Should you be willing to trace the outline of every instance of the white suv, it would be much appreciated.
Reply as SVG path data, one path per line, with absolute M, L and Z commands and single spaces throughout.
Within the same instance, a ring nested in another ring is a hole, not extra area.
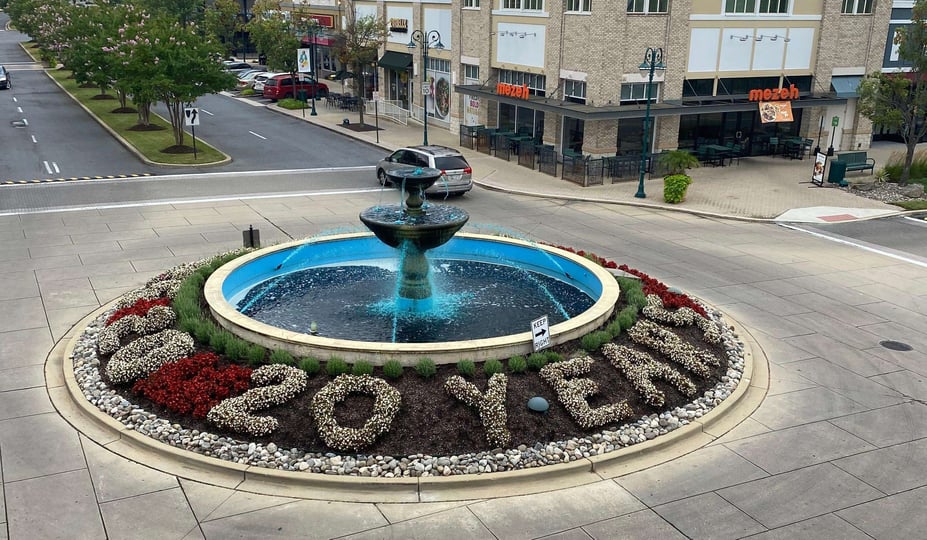
M 441 170 L 443 176 L 432 186 L 426 190 L 426 194 L 449 195 L 462 195 L 472 189 L 472 170 L 465 158 L 459 151 L 448 147 L 436 145 L 400 148 L 379 162 L 377 166 L 377 177 L 380 184 L 386 186 L 390 183 L 386 173 L 394 170 L 412 167 L 433 168 Z

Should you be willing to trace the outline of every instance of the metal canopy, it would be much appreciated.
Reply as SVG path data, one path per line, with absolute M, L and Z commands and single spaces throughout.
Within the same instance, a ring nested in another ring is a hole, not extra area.
M 378 60 L 378 66 L 399 71 L 406 71 L 411 67 L 413 60 L 412 54 L 402 53 L 394 51 L 386 51 L 382 57 Z

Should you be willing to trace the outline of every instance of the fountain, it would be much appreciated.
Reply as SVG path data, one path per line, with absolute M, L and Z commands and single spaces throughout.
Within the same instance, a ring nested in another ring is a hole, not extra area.
M 532 319 L 550 317 L 550 343 L 554 345 L 579 338 L 601 326 L 612 314 L 620 292 L 611 273 L 587 259 L 565 251 L 512 238 L 459 232 L 470 218 L 466 211 L 451 205 L 428 203 L 422 195 L 442 174 L 436 169 L 408 169 L 392 172 L 392 182 L 403 187 L 404 203 L 371 207 L 360 213 L 360 219 L 373 233 L 341 234 L 292 242 L 250 253 L 217 269 L 205 284 L 204 295 L 217 322 L 234 334 L 272 349 L 284 349 L 297 356 L 340 357 L 349 361 L 365 360 L 377 366 L 393 358 L 409 366 L 425 356 L 437 363 L 452 363 L 464 358 L 476 361 L 530 354 L 533 350 Z
M 443 245 L 460 230 L 469 219 L 469 215 L 462 209 L 450 205 L 430 204 L 425 212 L 423 195 L 424 191 L 434 184 L 442 174 L 440 170 L 429 168 L 405 168 L 386 173 L 391 183 L 400 185 L 407 197 L 404 204 L 370 207 L 360 214 L 360 219 L 385 245 L 401 250 L 399 274 L 397 309 L 401 311 L 424 312 L 431 308 L 432 288 L 429 278 L 429 265 L 426 255 L 426 251 Z

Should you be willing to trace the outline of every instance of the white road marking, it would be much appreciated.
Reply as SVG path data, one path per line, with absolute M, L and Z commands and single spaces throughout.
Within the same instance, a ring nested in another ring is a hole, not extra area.
M 50 166 L 48 161 L 43 161 L 43 163 L 48 174 L 52 174 L 52 170 Z
M 17 111 L 18 113 L 22 113 L 23 111 L 21 107 L 17 107 Z
M 14 102 L 18 102 L 17 98 L 15 97 L 12 98 Z
M 52 164 L 55 173 L 60 173 L 60 170 L 56 162 L 52 162 Z
M 927 225 L 927 217 L 921 218 L 916 218 L 908 216 L 903 216 L 904 219 L 911 221 L 917 224 L 922 226 Z
M 28 122 L 27 119 L 23 118 L 22 121 L 24 125 L 28 126 Z
M 261 139 L 266 140 L 267 138 L 259 134 L 249 130 L 249 133 Z
M 37 140 L 34 134 L 33 136 L 32 134 L 31 138 L 33 143 L 37 143 Z
M 204 109 L 200 109 L 201 112 L 210 116 L 214 116 L 214 114 L 210 112 L 209 111 Z
M 782 223 L 778 224 L 783 227 L 805 233 L 820 238 L 841 244 L 856 247 L 866 251 L 886 256 L 898 260 L 923 267 L 927 267 L 927 260 L 898 251 L 867 243 L 850 241 L 844 237 L 833 236 L 826 233 L 815 231 L 792 225 Z

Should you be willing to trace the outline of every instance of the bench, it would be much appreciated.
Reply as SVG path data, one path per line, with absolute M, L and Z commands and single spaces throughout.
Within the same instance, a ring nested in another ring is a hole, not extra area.
M 868 169 L 872 175 L 875 165 L 874 158 L 867 157 L 867 152 L 861 151 L 859 152 L 848 152 L 840 153 L 836 159 L 838 161 L 846 163 L 846 171 L 863 171 Z

